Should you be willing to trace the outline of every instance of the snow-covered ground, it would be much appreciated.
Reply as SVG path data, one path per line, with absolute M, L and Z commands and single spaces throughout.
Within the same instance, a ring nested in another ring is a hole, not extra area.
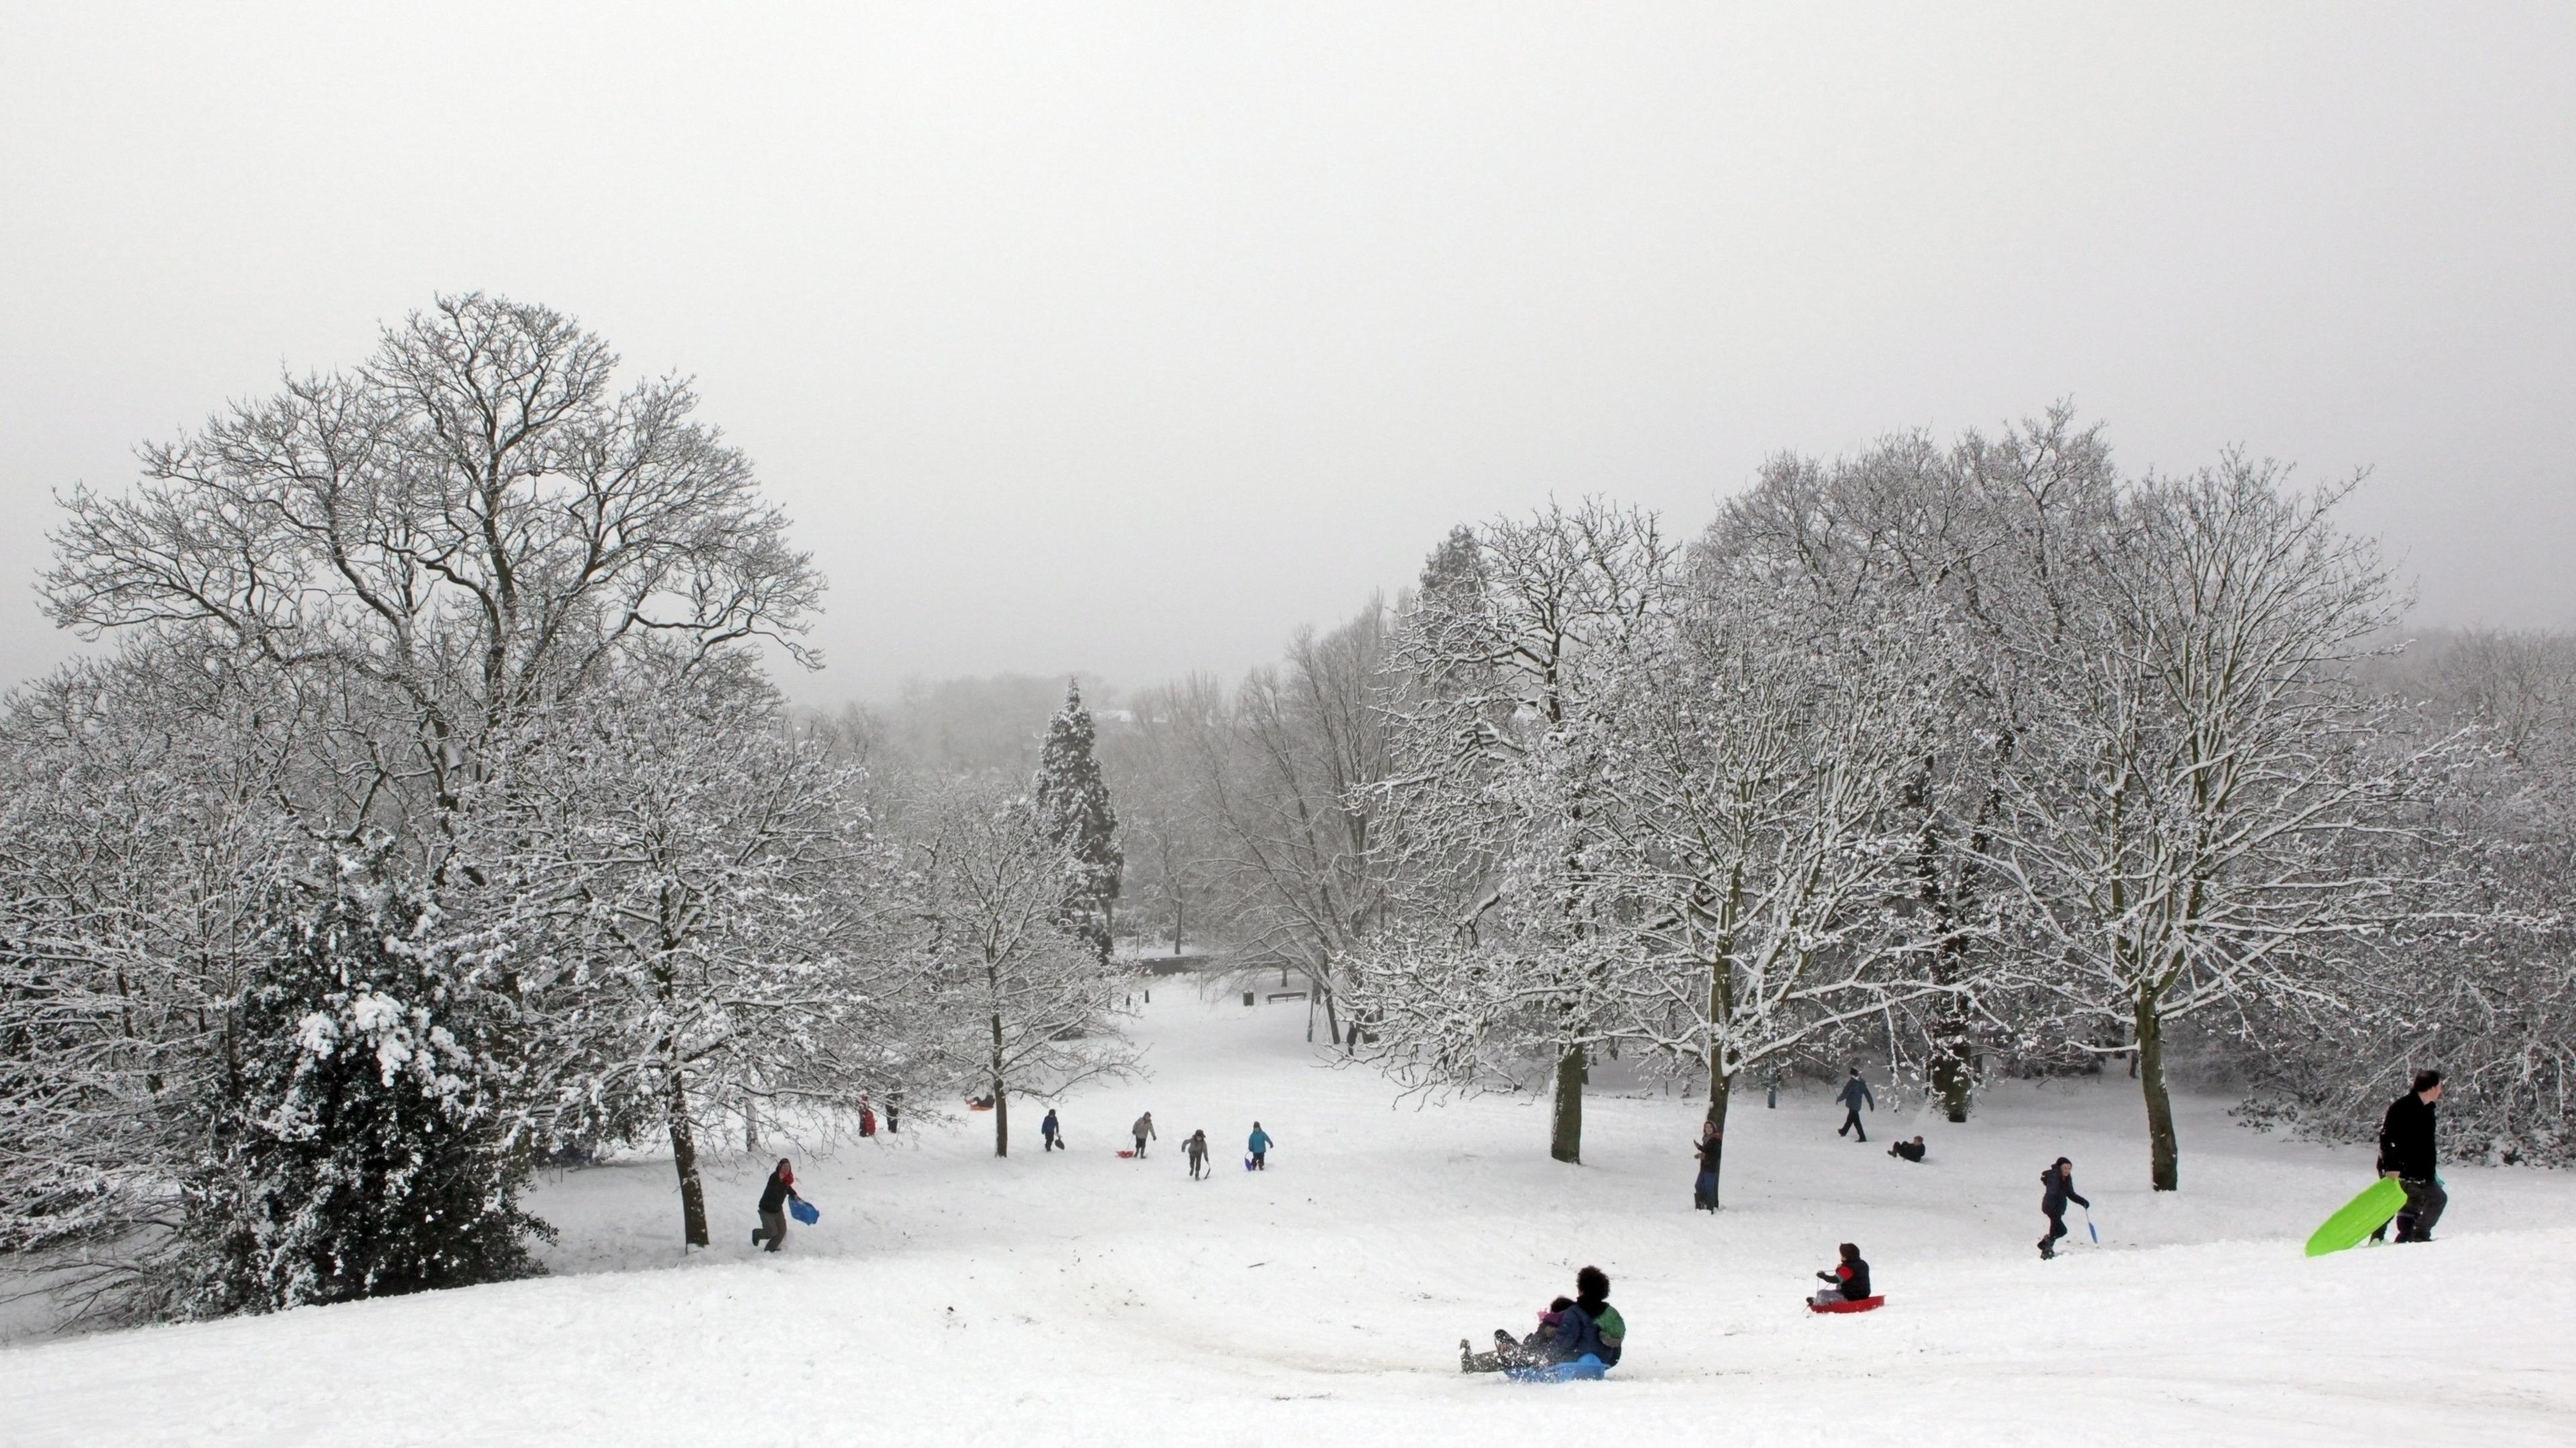
M 1143 1017 L 1151 1079 L 1076 1093 L 1062 1107 L 1073 1151 L 1041 1155 L 1034 1106 L 1015 1114 L 1014 1156 L 994 1160 L 985 1115 L 850 1144 L 799 1169 L 825 1220 L 767 1258 L 746 1242 L 764 1159 L 724 1162 L 710 1183 L 718 1247 L 682 1259 L 667 1160 L 583 1170 L 547 1182 L 535 1206 L 564 1232 L 547 1280 L 214 1323 L 107 1334 L 0 1349 L 0 1444 L 69 1444 L 1404 1443 L 2564 1443 L 2576 1441 L 2576 1178 L 2530 1171 L 2457 1167 L 2442 1242 L 2303 1259 L 2304 1233 L 2369 1180 L 2369 1155 L 2244 1132 L 2214 1099 L 2186 1103 L 2182 1194 L 2148 1193 L 2140 1109 L 2129 1081 L 1999 1086 L 1966 1126 L 1881 1109 L 1866 1148 L 1838 1139 L 1823 1093 L 1740 1098 L 1730 1133 L 1724 1214 L 1688 1209 L 1697 1105 L 1653 1090 L 1590 1101 L 1582 1169 L 1547 1161 L 1543 1103 L 1495 1098 L 1421 1106 L 1306 1046 L 1302 1008 L 1205 1002 L 1173 980 Z M 1605 1383 L 1535 1388 L 1457 1373 L 1456 1342 L 1527 1322 L 1588 1261 L 1606 1269 L 1631 1331 L 1627 1362 Z M 2038 1262 L 2037 1172 L 2058 1153 L 2071 1155 L 2104 1239 Z M 1860 1243 L 1891 1305 L 1874 1315 L 1814 1317 L 1800 1299 L 1844 1239 Z M 1150 1107 L 1164 1135 L 1143 1163 L 1115 1158 L 1127 1122 Z M 1220 1147 L 1215 1178 L 1187 1180 L 1178 1141 L 1201 1126 Z M 1243 1172 L 1239 1145 L 1256 1117 L 1279 1139 L 1268 1174 Z M 1900 1131 L 1929 1139 L 1922 1167 L 1883 1153 Z

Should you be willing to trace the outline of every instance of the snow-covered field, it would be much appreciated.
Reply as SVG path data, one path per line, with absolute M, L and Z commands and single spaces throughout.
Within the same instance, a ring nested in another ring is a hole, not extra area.
M 1174 979 L 1143 1016 L 1151 1079 L 1077 1093 L 1062 1105 L 1073 1151 L 1041 1155 L 1033 1106 L 1016 1115 L 1014 1156 L 992 1158 L 988 1117 L 924 1123 L 799 1164 L 824 1221 L 769 1258 L 747 1247 L 762 1159 L 724 1162 L 710 1183 L 718 1247 L 682 1260 L 667 1160 L 589 1169 L 549 1181 L 535 1205 L 564 1232 L 550 1279 L 249 1319 L 22 1344 L 0 1351 L 0 1444 L 164 1444 L 1535 1443 L 2567 1443 L 2576 1440 L 2576 1181 L 2543 1172 L 2456 1167 L 2442 1242 L 2304 1260 L 2305 1231 L 2369 1180 L 2369 1155 L 2244 1132 L 2214 1099 L 2186 1103 L 2182 1194 L 2150 1194 L 2136 1095 L 2126 1080 L 1997 1088 L 1964 1127 L 1881 1109 L 1866 1148 L 1838 1139 L 1823 1093 L 1738 1099 L 1720 1217 L 1688 1210 L 1696 1105 L 1652 1090 L 1591 1100 L 1582 1169 L 1547 1161 L 1543 1103 L 1494 1098 L 1421 1107 L 1306 1046 L 1302 1009 L 1205 1002 Z M 1528 1320 L 1587 1261 L 1604 1267 L 1631 1330 L 1627 1362 L 1603 1384 L 1528 1387 L 1457 1373 L 1456 1342 Z M 2059 1152 L 2073 1157 L 2104 1239 L 2038 1262 L 2037 1172 Z M 1799 1302 L 1843 1239 L 1860 1243 L 1891 1305 L 1868 1316 L 1814 1317 Z M 1215 1178 L 1187 1180 L 1178 1140 L 1199 1126 L 1220 1146 Z M 1146 1162 L 1117 1160 L 1127 1122 L 1150 1107 L 1164 1135 Z M 1244 1173 L 1239 1143 L 1257 1116 L 1278 1139 L 1270 1173 Z M 1910 1166 L 1883 1153 L 1900 1130 L 1928 1137 L 1930 1163 Z

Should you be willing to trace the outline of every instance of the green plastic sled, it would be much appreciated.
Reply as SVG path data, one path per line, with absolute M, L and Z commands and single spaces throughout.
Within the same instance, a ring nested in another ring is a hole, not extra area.
M 2354 1247 L 2392 1219 L 2406 1203 L 2406 1193 L 2399 1179 L 2382 1177 L 2329 1217 L 2306 1242 L 2306 1255 L 2314 1257 Z

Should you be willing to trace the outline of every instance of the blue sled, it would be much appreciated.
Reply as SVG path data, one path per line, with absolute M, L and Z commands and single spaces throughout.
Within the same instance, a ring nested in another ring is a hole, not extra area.
M 1513 1368 L 1505 1370 L 1505 1376 L 1515 1381 L 1557 1383 L 1573 1381 L 1598 1381 L 1604 1378 L 1606 1367 L 1598 1357 L 1588 1353 L 1579 1358 L 1542 1367 Z
M 810 1226 L 819 1222 L 819 1209 L 801 1199 L 791 1199 L 789 1206 L 791 1216 L 799 1223 Z

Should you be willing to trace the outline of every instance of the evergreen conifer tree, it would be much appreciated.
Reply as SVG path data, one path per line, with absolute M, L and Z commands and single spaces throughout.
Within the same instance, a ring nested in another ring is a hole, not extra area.
M 1039 826 L 1050 842 L 1068 850 L 1071 860 L 1060 920 L 1066 930 L 1091 946 L 1105 960 L 1110 953 L 1112 916 L 1123 873 L 1123 853 L 1116 839 L 1117 819 L 1094 749 L 1095 725 L 1074 681 L 1069 683 L 1065 706 L 1050 722 L 1034 784 Z
M 184 1193 L 185 1280 L 175 1285 L 183 1314 L 213 1316 L 489 1282 L 537 1273 L 524 1238 L 554 1234 L 518 1204 L 530 1164 L 508 1128 L 498 1059 L 507 1006 L 474 981 L 479 959 L 435 938 L 436 912 L 422 894 L 375 880 L 369 861 L 342 861 L 337 882 L 280 888 L 273 946 L 241 996 L 235 1029 L 238 1074 L 213 1122 L 213 1147 Z

